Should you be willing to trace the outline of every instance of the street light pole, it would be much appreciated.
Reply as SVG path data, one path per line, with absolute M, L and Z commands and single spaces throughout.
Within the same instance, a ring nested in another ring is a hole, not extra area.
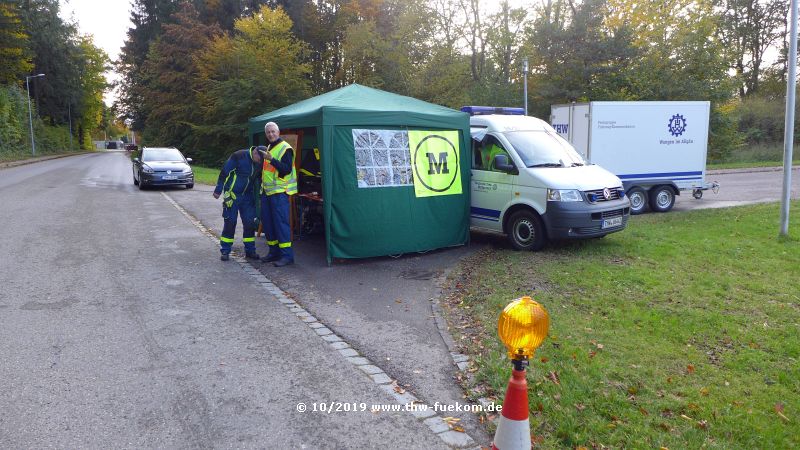
M 524 87 L 524 113 L 527 117 L 528 111 L 528 102 L 527 85 L 528 63 L 528 59 L 526 56 L 523 60 Z
M 29 112 L 29 119 L 31 139 L 32 151 L 32 155 L 36 156 L 35 155 L 35 140 L 33 132 L 32 123 L 32 110 L 30 96 L 29 82 L 31 78 L 42 77 L 46 75 L 42 73 L 36 75 L 30 76 L 26 76 L 26 88 L 28 96 Z
M 797 87 L 797 65 L 798 7 L 798 0 L 790 0 L 790 43 L 788 67 L 785 121 L 784 144 L 784 166 L 782 196 L 780 219 L 780 227 L 779 236 L 788 236 L 790 202 L 791 194 L 791 183 L 794 135 L 794 122 L 795 94 Z
M 69 127 L 69 135 L 70 139 L 69 150 L 71 151 L 73 147 L 72 136 L 72 132 L 71 111 L 71 104 L 68 103 L 68 107 Z

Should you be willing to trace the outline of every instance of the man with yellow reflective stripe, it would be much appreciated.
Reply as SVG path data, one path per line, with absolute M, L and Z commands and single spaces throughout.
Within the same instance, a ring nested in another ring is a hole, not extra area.
M 280 132 L 277 124 L 269 121 L 265 126 L 265 134 L 268 145 L 263 165 L 261 206 L 262 222 L 269 248 L 269 254 L 260 260 L 267 262 L 273 262 L 273 266 L 280 267 L 294 263 L 289 216 L 290 212 L 290 196 L 297 193 L 297 177 L 294 162 L 294 152 L 290 145 L 280 138 Z
M 261 166 L 263 162 L 265 147 L 249 147 L 251 148 L 236 151 L 228 158 L 219 175 L 216 187 L 213 194 L 214 198 L 219 198 L 224 192 L 223 201 L 223 214 L 224 224 L 220 239 L 221 261 L 228 261 L 232 246 L 234 241 L 237 216 L 241 216 L 243 229 L 243 242 L 247 259 L 259 259 L 255 245 L 255 230 L 257 226 L 257 220 L 256 203 L 260 186 Z

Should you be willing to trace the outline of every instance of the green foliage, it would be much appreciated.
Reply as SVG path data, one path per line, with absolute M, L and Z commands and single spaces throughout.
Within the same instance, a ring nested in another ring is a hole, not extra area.
M 708 148 L 707 161 L 711 163 L 728 160 L 744 143 L 744 136 L 738 131 L 737 124 L 737 120 L 735 114 L 736 108 L 736 104 L 732 102 L 721 106 L 713 108 L 710 115 L 709 134 L 709 144 Z
M 12 84 L 6 86 L 0 85 L 0 158 L 4 158 L 8 155 L 22 151 L 29 144 L 28 129 L 28 106 L 25 91 L 16 85 Z
M 18 11 L 19 7 L 15 3 L 3 1 L 0 5 L 0 60 L 2 64 L 0 68 L 0 85 L 7 84 L 19 84 L 21 79 L 30 71 L 33 66 L 30 59 L 29 39 L 20 19 Z
M 254 16 L 237 20 L 235 36 L 222 36 L 213 40 L 197 57 L 199 99 L 202 106 L 203 119 L 194 128 L 198 135 L 197 155 L 202 162 L 214 165 L 221 162 L 232 150 L 246 146 L 247 138 L 245 133 L 247 121 L 250 117 L 282 107 L 307 97 L 309 92 L 307 78 L 310 68 L 300 60 L 306 47 L 292 35 L 290 19 L 282 9 L 273 10 L 263 6 Z
M 203 121 L 203 114 L 196 93 L 199 88 L 197 83 L 198 73 L 194 57 L 209 44 L 213 38 L 221 33 L 218 27 L 205 25 L 199 22 L 197 11 L 188 3 L 184 3 L 172 19 L 173 23 L 163 25 L 163 35 L 152 45 L 142 70 L 145 82 L 141 89 L 143 95 L 142 104 L 145 126 L 143 136 L 144 141 L 155 146 L 174 146 L 181 149 L 194 148 L 198 143 L 197 137 L 193 132 L 193 124 Z
M 454 276 L 461 289 L 451 303 L 458 324 L 450 329 L 461 330 L 473 339 L 455 339 L 476 357 L 476 381 L 467 390 L 501 400 L 511 369 L 496 334 L 497 315 L 509 301 L 530 294 L 550 312 L 550 334 L 532 360 L 528 375 L 531 430 L 543 448 L 723 448 L 728 449 L 793 448 L 800 444 L 790 413 L 800 409 L 800 339 L 796 330 L 800 315 L 800 247 L 798 222 L 789 227 L 793 239 L 778 239 L 778 204 L 634 217 L 625 231 L 599 240 L 563 243 L 539 254 L 490 248 L 463 262 L 463 272 Z

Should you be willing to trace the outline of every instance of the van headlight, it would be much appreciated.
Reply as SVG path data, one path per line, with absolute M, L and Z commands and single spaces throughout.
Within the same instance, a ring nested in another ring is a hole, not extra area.
M 547 201 L 572 202 L 579 202 L 583 201 L 580 191 L 576 190 L 570 190 L 548 189 L 547 192 Z
M 142 165 L 142 171 L 145 173 L 152 173 L 154 172 L 153 169 L 146 165 Z

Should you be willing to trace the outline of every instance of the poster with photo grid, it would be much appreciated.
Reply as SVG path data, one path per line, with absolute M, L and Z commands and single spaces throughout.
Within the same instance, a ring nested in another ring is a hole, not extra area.
M 408 142 L 408 133 L 404 130 L 382 130 L 352 129 L 355 152 L 356 169 L 358 188 L 366 188 L 404 186 L 413 186 L 413 179 Z

